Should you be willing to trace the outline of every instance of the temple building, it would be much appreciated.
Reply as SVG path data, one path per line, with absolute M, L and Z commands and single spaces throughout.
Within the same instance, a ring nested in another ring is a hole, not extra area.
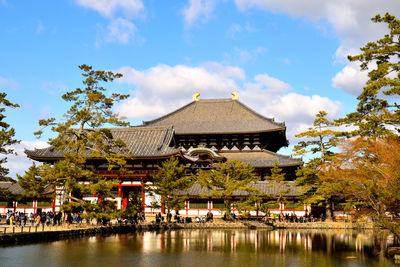
M 285 124 L 263 116 L 254 111 L 239 101 L 236 92 L 233 98 L 225 99 L 198 99 L 198 94 L 195 95 L 192 102 L 172 112 L 154 120 L 144 122 L 141 126 L 111 129 L 113 137 L 122 139 L 126 144 L 126 156 L 128 173 L 122 173 L 116 170 L 108 170 L 107 162 L 89 158 L 86 164 L 94 166 L 102 176 L 119 179 L 120 183 L 116 185 L 114 190 L 115 202 L 118 208 L 125 208 L 132 194 L 140 193 L 142 197 L 143 207 L 146 213 L 160 212 L 151 208 L 152 202 L 157 201 L 157 197 L 149 195 L 142 189 L 142 181 L 151 182 L 151 178 L 163 161 L 171 157 L 177 157 L 191 172 L 195 172 L 199 169 L 211 169 L 215 163 L 228 160 L 240 160 L 246 163 L 251 163 L 255 168 L 255 175 L 259 176 L 260 180 L 255 186 L 258 190 L 271 196 L 277 196 L 281 189 L 285 186 L 286 198 L 295 201 L 298 197 L 299 187 L 294 185 L 295 171 L 303 164 L 302 160 L 276 153 L 280 148 L 288 145 Z M 221 200 L 201 197 L 206 189 L 195 184 L 185 193 L 189 198 L 184 209 L 179 212 L 183 215 L 204 215 L 211 210 L 216 216 L 220 215 L 219 210 L 222 204 Z M 35 161 L 52 163 L 63 158 L 64 151 L 49 147 L 44 149 L 26 150 L 26 155 Z M 283 169 L 287 183 L 272 186 L 266 179 L 275 162 Z M 302 215 L 309 211 L 310 207 L 294 204 L 278 203 L 270 208 L 272 212 L 279 212 L 290 211 Z M 64 199 L 62 193 L 58 192 L 52 206 L 53 210 L 57 211 Z M 96 195 L 87 195 L 83 198 L 88 201 L 96 201 Z M 238 197 L 245 197 L 243 193 L 239 193 Z M 252 215 L 260 215 L 257 210 Z

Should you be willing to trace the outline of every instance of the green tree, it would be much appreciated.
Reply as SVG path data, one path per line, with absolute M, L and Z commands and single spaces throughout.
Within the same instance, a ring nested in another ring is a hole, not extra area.
M 273 184 L 269 185 L 274 187 L 277 186 L 279 187 L 279 191 L 278 196 L 276 200 L 277 203 L 286 202 L 285 195 L 289 194 L 290 193 L 290 189 L 285 185 L 289 182 L 285 180 L 285 173 L 283 173 L 281 168 L 279 168 L 279 167 L 276 161 L 275 160 L 273 168 L 271 168 L 271 175 L 267 176 L 267 181 L 271 182 Z
M 331 129 L 335 126 L 335 123 L 328 120 L 327 117 L 328 113 L 325 111 L 320 111 L 316 114 L 316 118 L 313 123 L 313 126 L 308 128 L 308 130 L 304 132 L 295 135 L 295 137 L 300 138 L 307 138 L 307 140 L 301 141 L 297 143 L 294 148 L 295 155 L 304 155 L 308 153 L 315 154 L 321 153 L 319 157 L 322 161 L 323 164 L 327 159 L 333 155 L 332 149 L 337 145 L 338 141 L 337 132 Z
M 243 209 L 248 206 L 249 202 L 248 200 L 250 198 L 250 203 L 256 202 L 255 195 L 256 190 L 251 186 L 261 178 L 254 176 L 254 168 L 249 164 L 244 164 L 243 162 L 235 160 L 226 160 L 228 161 L 219 163 L 209 172 L 201 170 L 195 178 L 198 184 L 210 190 L 210 193 L 205 195 L 213 198 L 222 199 L 224 202 L 224 208 L 222 209 L 226 214 L 228 219 L 232 219 L 231 211 L 233 206 Z M 241 198 L 234 198 L 234 193 L 241 190 L 249 193 L 249 198 L 247 199 Z
M 400 21 L 388 13 L 383 16 L 377 15 L 371 20 L 376 23 L 386 23 L 388 28 L 389 32 L 380 39 L 374 42 L 368 42 L 365 46 L 360 49 L 362 53 L 354 56 L 348 56 L 349 61 L 360 61 L 361 70 L 369 70 L 368 76 L 369 78 L 362 92 L 357 99 L 359 100 L 356 111 L 349 114 L 338 122 L 348 125 L 356 126 L 356 130 L 350 132 L 349 136 L 355 136 L 359 135 L 364 136 L 380 137 L 389 134 L 393 134 L 392 127 L 399 131 L 400 121 L 400 112 L 399 105 L 396 101 L 400 94 L 400 47 L 399 43 L 400 33 Z
M 63 159 L 52 164 L 45 164 L 41 166 L 42 183 L 46 186 L 60 186 L 65 188 L 64 195 L 69 201 L 64 204 L 62 208 L 67 211 L 76 206 L 84 208 L 88 214 L 100 218 L 109 218 L 115 210 L 115 204 L 107 199 L 112 197 L 111 190 L 118 181 L 108 179 L 99 175 L 96 171 L 94 164 L 90 159 L 95 157 L 98 164 L 107 163 L 109 169 L 120 168 L 125 164 L 123 153 L 125 145 L 121 139 L 114 139 L 110 129 L 105 127 L 116 126 L 126 126 L 130 124 L 122 121 L 111 110 L 115 104 L 129 96 L 113 93 L 107 96 L 103 83 L 111 82 L 115 79 L 122 77 L 122 74 L 114 73 L 110 71 L 93 70 L 91 66 L 81 64 L 84 88 L 78 88 L 62 95 L 63 100 L 72 104 L 62 119 L 58 121 L 54 118 L 40 120 L 39 124 L 43 128 L 34 134 L 41 136 L 44 128 L 50 127 L 57 137 L 49 139 L 49 143 L 56 150 L 62 151 L 64 155 Z M 85 193 L 95 193 L 99 200 L 96 204 L 87 203 L 81 199 Z M 33 187 L 28 184 L 26 189 L 30 190 Z M 84 184 L 83 181 L 89 181 L 89 184 Z
M 25 173 L 23 176 L 17 174 L 18 181 L 19 185 L 23 188 L 30 189 L 24 192 L 24 197 L 34 197 L 32 198 L 38 197 L 44 192 L 45 188 L 44 182 L 40 172 L 41 172 L 41 170 L 39 166 L 38 168 L 34 162 Z
M 141 191 L 133 191 L 128 200 L 128 202 L 125 210 L 121 210 L 120 213 L 121 211 L 120 217 L 125 218 L 132 218 L 136 215 L 138 215 L 143 211 L 143 207 L 142 204 L 143 204 L 142 200 L 142 196 Z
M 333 148 L 335 148 L 339 141 L 339 132 L 332 130 L 336 125 L 335 123 L 328 120 L 327 117 L 328 113 L 324 111 L 319 111 L 317 114 L 312 127 L 309 127 L 307 131 L 294 135 L 298 138 L 304 138 L 307 140 L 300 141 L 294 148 L 295 155 L 304 155 L 309 154 L 318 156 L 311 159 L 298 170 L 296 174 L 297 175 L 296 184 L 302 186 L 301 192 L 303 197 L 303 202 L 312 204 L 326 202 L 327 216 L 329 220 L 332 216 L 332 203 L 331 205 L 332 196 L 326 195 L 326 191 L 321 190 L 318 174 L 321 170 L 326 162 L 334 155 Z
M 0 159 L 0 181 L 12 181 L 11 177 L 7 177 L 9 170 L 8 168 L 4 167 L 4 165 L 7 161 L 6 155 L 15 154 L 14 150 L 11 146 L 15 144 L 19 143 L 19 141 L 15 139 L 15 132 L 14 128 L 10 128 L 10 124 L 3 120 L 6 118 L 5 112 L 7 108 L 16 108 L 20 106 L 11 102 L 6 98 L 8 94 L 4 93 L 0 93 L 0 153 L 6 157 Z
M 172 210 L 178 210 L 183 208 L 185 204 L 186 196 L 180 194 L 180 192 L 185 190 L 189 188 L 192 184 L 192 180 L 191 176 L 186 174 L 186 170 L 184 165 L 179 163 L 179 159 L 172 157 L 167 160 L 163 162 L 159 169 L 157 173 L 153 175 L 153 186 L 147 186 L 147 190 L 160 196 L 161 196 L 161 204 L 164 205 L 168 214 Z

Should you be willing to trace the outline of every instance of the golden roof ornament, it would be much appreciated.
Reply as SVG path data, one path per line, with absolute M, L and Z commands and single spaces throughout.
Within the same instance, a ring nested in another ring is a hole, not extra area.
M 193 96 L 193 101 L 199 101 L 198 97 L 200 96 L 200 93 L 195 93 Z
M 236 92 L 232 92 L 233 98 L 232 96 L 232 100 L 238 100 L 239 98 L 238 93 Z

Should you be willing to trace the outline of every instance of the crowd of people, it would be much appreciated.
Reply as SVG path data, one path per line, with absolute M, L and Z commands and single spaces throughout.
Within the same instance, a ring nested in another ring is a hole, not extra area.
M 51 212 L 53 211 L 45 212 L 30 213 L 16 212 L 8 211 L 6 215 L 6 225 L 23 226 L 37 226 L 41 225 L 46 226 L 50 226 L 60 225 L 64 222 L 68 224 L 81 223 L 82 221 L 81 215 L 79 212 L 75 213 L 65 213 L 63 219 L 63 215 L 61 211 L 57 212 Z
M 278 219 L 279 222 L 285 222 L 298 223 L 313 222 L 314 220 L 313 216 L 311 214 L 302 216 L 297 216 L 297 215 L 293 213 L 289 214 L 290 213 L 286 213 L 284 214 L 279 214 L 277 219 Z
M 67 224 L 73 224 L 82 223 L 82 217 L 80 212 L 66 212 L 63 217 L 62 212 L 45 212 L 31 213 L 15 212 L 9 211 L 6 215 L 6 225 L 25 226 L 51 226 L 60 225 L 64 222 Z M 264 221 L 268 222 L 272 219 L 273 221 L 299 223 L 313 222 L 314 218 L 311 214 L 302 216 L 298 216 L 293 213 L 286 213 L 284 214 L 280 214 L 276 217 L 272 218 L 268 215 L 264 217 Z M 140 221 L 145 221 L 145 214 L 142 212 L 128 218 L 119 218 L 118 223 L 136 223 Z M 155 222 L 158 223 L 164 222 L 165 219 L 168 223 L 172 221 L 172 215 L 170 212 L 164 216 L 160 213 L 155 215 Z M 177 215 L 174 216 L 175 222 L 182 223 L 188 223 L 192 222 L 192 218 L 188 217 L 184 218 Z M 212 222 L 214 216 L 212 212 L 208 212 L 205 218 L 199 221 L 204 222 Z M 104 219 L 100 220 L 98 218 L 97 223 L 103 225 L 108 224 L 109 220 Z M 223 219 L 227 220 L 227 216 L 225 213 Z M 234 221 L 236 218 L 235 213 L 232 216 Z
M 60 212 L 57 213 L 53 212 L 47 212 L 29 213 L 29 214 L 21 212 L 15 212 L 9 211 L 6 215 L 6 224 L 8 225 L 23 226 L 32 226 L 47 225 L 45 226 L 54 225 L 61 225 L 62 221 L 62 213 Z

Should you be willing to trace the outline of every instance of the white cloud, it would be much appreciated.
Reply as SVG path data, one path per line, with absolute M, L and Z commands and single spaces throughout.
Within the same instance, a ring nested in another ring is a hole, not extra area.
M 209 62 L 201 66 L 193 67 L 182 65 L 170 66 L 161 64 L 143 71 L 140 71 L 130 67 L 123 67 L 116 71 L 125 75 L 118 81 L 121 82 L 131 84 L 136 86 L 134 96 L 120 106 L 117 112 L 123 116 L 136 119 L 141 118 L 153 118 L 166 113 L 188 102 L 194 93 L 199 93 L 204 97 L 223 97 L 227 95 L 226 92 L 233 92 L 238 86 L 236 81 L 244 78 L 244 72 L 238 68 L 232 67 L 227 67 Z
M 116 19 L 111 21 L 107 27 L 107 34 L 104 39 L 108 42 L 114 42 L 123 44 L 127 44 L 131 41 L 130 40 L 134 38 L 138 31 L 135 25 L 131 22 L 122 18 L 118 18 Z
M 105 27 L 99 24 L 97 26 L 97 37 L 95 43 L 95 47 L 100 47 L 103 42 L 110 43 L 117 43 L 125 45 L 133 41 L 139 44 L 143 44 L 146 40 L 138 34 L 138 30 L 134 24 L 129 19 L 136 17 L 141 16 L 144 10 L 144 6 L 142 0 L 76 0 L 77 4 L 94 10 L 98 12 L 102 15 L 110 19 L 109 24 Z M 114 17 L 118 10 L 123 12 L 124 18 L 120 16 L 116 18 Z
M 0 3 L 5 7 L 11 7 L 11 5 L 5 0 L 1 0 Z
M 119 10 L 123 12 L 126 17 L 135 17 L 141 14 L 144 9 L 144 6 L 142 0 L 76 0 L 76 3 L 87 8 L 92 9 L 98 12 L 102 15 L 109 18 L 113 17 L 115 13 Z
M 42 22 L 40 21 L 39 21 L 37 26 L 36 29 L 36 34 L 41 34 L 45 29 L 45 28 Z
M 236 23 L 233 23 L 228 29 L 226 33 L 230 38 L 235 39 L 237 34 L 238 34 L 242 32 L 254 32 L 257 30 L 253 27 L 248 23 L 247 23 L 243 26 Z
M 51 95 L 60 95 L 60 93 L 62 93 L 66 92 L 67 88 L 67 87 L 63 82 L 59 81 L 44 81 L 42 85 L 42 90 L 48 94 Z
M 291 65 L 291 60 L 287 58 L 286 57 L 283 61 L 284 64 L 287 65 Z
M 191 25 L 196 21 L 199 20 L 204 23 L 205 22 L 209 19 L 211 14 L 215 10 L 216 6 L 220 0 L 189 0 L 189 4 L 184 8 L 183 13 L 185 22 L 190 26 Z
M 0 76 L 0 86 L 5 88 L 7 89 L 14 90 L 18 88 L 18 84 L 15 80 L 11 79 L 7 79 Z
M 232 24 L 227 31 L 227 35 L 232 38 L 234 39 L 238 33 L 242 32 L 243 29 L 241 25 L 237 24 Z
M 341 44 L 337 51 L 336 56 L 343 57 L 363 45 L 366 41 L 373 40 L 382 35 L 383 26 L 372 23 L 369 19 L 379 13 L 383 14 L 389 12 L 395 15 L 400 15 L 400 6 L 397 0 L 366 1 L 362 0 L 353 0 L 349 1 L 337 0 L 326 1 L 314 0 L 288 0 L 284 1 L 276 0 L 234 0 L 239 10 L 245 10 L 253 8 L 261 8 L 269 11 L 286 13 L 293 16 L 309 18 L 314 21 L 321 20 L 325 20 L 329 22 L 338 34 L 341 40 Z
M 272 93 L 282 93 L 288 91 L 292 89 L 290 85 L 276 78 L 271 77 L 266 74 L 260 74 L 256 76 L 255 76 L 254 80 L 259 83 L 258 84 L 258 85 L 265 86 L 268 91 Z
M 227 64 L 243 64 L 251 61 L 257 58 L 258 56 L 267 52 L 267 48 L 260 46 L 257 47 L 253 49 L 241 49 L 235 46 L 232 53 L 225 53 L 224 56 L 224 62 Z
M 360 53 L 359 48 L 364 46 L 369 41 L 373 41 L 383 36 L 387 31 L 386 25 L 381 23 L 373 23 L 369 20 L 377 14 L 383 14 L 388 12 L 398 17 L 400 16 L 400 6 L 398 0 L 365 1 L 363 0 L 332 0 L 328 1 L 312 0 L 234 0 L 238 9 L 243 11 L 254 8 L 258 8 L 274 12 L 281 12 L 297 17 L 304 17 L 316 22 L 326 21 L 333 27 L 339 38 L 340 44 L 334 55 L 335 62 L 347 64 L 347 54 L 355 55 Z M 358 75 L 359 71 L 350 64 L 333 78 L 334 86 L 342 88 L 343 90 L 352 94 L 358 94 L 362 85 L 361 81 L 365 81 L 365 75 Z
M 332 86 L 336 88 L 340 88 L 344 91 L 357 96 L 361 93 L 368 79 L 368 75 L 367 71 L 360 71 L 359 66 L 355 63 L 351 63 L 346 66 L 338 73 L 336 75 L 332 80 Z
M 341 106 L 340 102 L 331 100 L 327 97 L 316 95 L 309 96 L 296 93 L 291 91 L 290 85 L 278 79 L 271 77 L 266 74 L 262 74 L 255 77 L 255 82 L 246 83 L 240 93 L 244 103 L 250 106 L 260 113 L 268 117 L 276 117 L 278 121 L 286 121 L 288 138 L 293 140 L 295 134 L 310 126 L 314 120 L 316 115 L 320 110 L 324 110 L 328 112 L 330 118 L 335 118 L 338 116 Z
M 232 66 L 226 66 L 216 62 L 208 62 L 195 67 L 182 65 L 171 66 L 167 65 L 160 65 L 144 70 L 137 70 L 131 67 L 123 67 L 116 71 L 125 75 L 119 82 L 125 83 L 135 86 L 135 90 L 131 97 L 117 108 L 117 112 L 122 116 L 134 119 L 153 119 L 172 111 L 190 102 L 194 93 L 201 93 L 200 98 L 224 98 L 231 97 L 231 92 L 237 91 L 242 102 L 260 113 L 269 117 L 276 117 L 278 121 L 286 121 L 289 138 L 293 138 L 294 134 L 312 124 L 318 111 L 323 110 L 327 111 L 331 117 L 336 117 L 340 109 L 340 103 L 331 99 L 317 95 L 308 96 L 295 93 L 290 85 L 265 73 L 256 75 L 252 81 L 246 81 L 245 74 L 242 69 Z
M 33 161 L 28 158 L 24 153 L 24 149 L 32 150 L 35 148 L 44 148 L 48 146 L 49 145 L 45 142 L 41 141 L 21 141 L 20 143 L 12 146 L 17 154 L 18 155 L 7 155 L 7 159 L 8 161 L 4 166 L 9 169 L 9 176 L 14 179 L 17 179 L 15 174 L 23 175 L 25 172 L 31 165 Z
M 132 42 L 136 44 L 141 45 L 145 43 L 145 39 L 139 34 L 138 30 L 134 24 L 130 21 L 122 18 L 117 18 L 111 20 L 105 29 L 102 25 L 98 25 L 98 34 L 97 39 L 95 45 L 100 48 L 103 42 L 110 43 L 117 43 L 125 45 L 132 43 Z

